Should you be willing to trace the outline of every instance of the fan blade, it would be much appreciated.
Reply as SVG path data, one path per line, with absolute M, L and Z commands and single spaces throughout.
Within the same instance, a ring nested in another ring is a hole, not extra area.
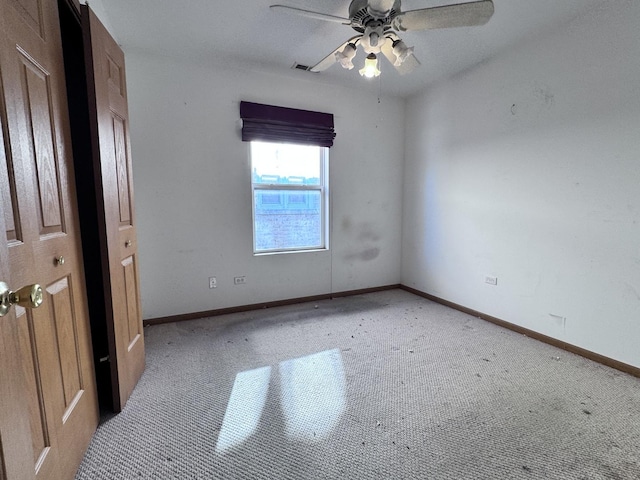
M 396 56 L 393 52 L 393 40 L 389 37 L 386 42 L 382 45 L 381 51 L 388 61 L 393 65 L 397 72 L 401 75 L 405 75 L 412 72 L 416 68 L 421 64 L 416 57 L 412 54 L 406 58 L 402 64 L 398 66 L 395 66 Z
M 400 31 L 432 29 L 482 25 L 486 24 L 494 13 L 494 6 L 492 0 L 484 0 L 480 1 L 422 9 L 405 12 L 397 16 L 393 22 L 393 28 Z
M 347 25 L 351 25 L 351 21 L 347 18 L 340 17 L 332 15 L 316 12 L 288 6 L 280 5 L 271 5 L 269 9 L 286 13 L 299 15 L 302 16 L 319 20 L 327 21 Z
M 308 70 L 315 73 L 325 70 L 337 62 L 335 55 L 337 52 L 342 50 L 349 43 L 354 43 L 362 37 L 362 34 L 357 36 L 353 37 L 345 42 L 328 55 L 315 65 Z
M 368 9 L 371 14 L 380 18 L 384 18 L 389 11 L 395 6 L 396 0 L 368 0 Z

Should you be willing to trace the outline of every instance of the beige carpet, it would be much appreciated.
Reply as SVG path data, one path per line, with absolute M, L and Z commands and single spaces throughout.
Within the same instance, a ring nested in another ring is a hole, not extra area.
M 378 293 L 146 328 L 147 368 L 123 413 L 103 419 L 76 477 L 80 479 L 292 479 L 640 479 L 640 380 L 397 289 Z

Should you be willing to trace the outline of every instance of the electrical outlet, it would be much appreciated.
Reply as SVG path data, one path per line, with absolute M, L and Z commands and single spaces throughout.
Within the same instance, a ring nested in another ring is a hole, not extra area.
M 497 277 L 493 276 L 486 276 L 485 279 L 485 283 L 496 286 L 498 281 Z
M 216 288 L 217 286 L 217 282 L 216 277 L 209 277 L 209 288 L 212 289 Z
M 244 276 L 237 276 L 239 277 L 234 277 L 234 285 L 239 285 L 246 284 L 246 277 Z

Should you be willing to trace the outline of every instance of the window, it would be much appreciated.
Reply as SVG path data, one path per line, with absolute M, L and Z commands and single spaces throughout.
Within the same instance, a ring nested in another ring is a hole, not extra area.
M 327 235 L 328 200 L 327 195 L 328 160 L 328 147 L 252 141 L 250 147 L 253 200 L 253 217 L 254 253 L 290 252 L 323 249 L 328 248 Z
M 242 141 L 250 142 L 252 180 L 253 232 L 254 254 L 328 249 L 328 198 L 327 188 L 328 170 L 328 148 L 332 146 L 335 136 L 333 114 L 241 101 L 240 106 L 240 117 L 242 121 Z

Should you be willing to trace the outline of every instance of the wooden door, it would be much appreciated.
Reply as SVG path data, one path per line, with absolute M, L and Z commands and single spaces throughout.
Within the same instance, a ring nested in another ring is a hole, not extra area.
M 89 79 L 88 88 L 90 123 L 92 127 L 94 166 L 99 178 L 97 187 L 99 207 L 104 209 L 104 224 L 101 228 L 106 236 L 104 255 L 108 258 L 108 267 L 103 271 L 109 341 L 109 354 L 112 373 L 112 388 L 114 411 L 120 411 L 130 396 L 144 369 L 145 363 L 144 338 L 139 293 L 138 257 L 134 210 L 132 167 L 130 152 L 128 108 L 124 56 L 123 52 L 90 8 L 82 5 L 82 19 L 85 42 L 86 67 Z
M 74 184 L 57 2 L 49 0 L 0 0 L 0 189 L 2 201 L 0 205 L 0 226 L 5 232 L 4 241 L 0 242 L 0 278 L 14 290 L 24 285 L 37 283 L 42 285 L 44 300 L 40 307 L 32 310 L 14 306 L 0 321 L 1 346 L 0 357 L 1 386 L 0 429 L 0 478 L 8 480 L 29 479 L 72 479 L 98 422 L 98 411 Z

